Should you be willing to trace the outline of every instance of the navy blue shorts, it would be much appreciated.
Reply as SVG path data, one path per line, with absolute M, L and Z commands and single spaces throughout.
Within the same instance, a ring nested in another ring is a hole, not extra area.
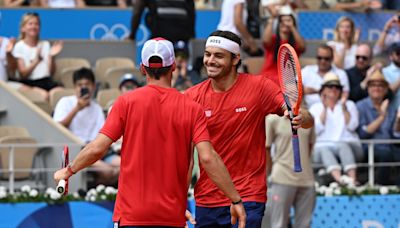
M 210 208 L 206 207 L 202 207 L 196 206 L 196 214 L 195 212 L 196 218 L 195 217 L 196 223 L 195 228 L 224 228 L 237 227 L 238 223 L 235 225 L 231 226 L 230 206 Z M 246 211 L 247 216 L 246 225 L 247 228 L 260 228 L 261 226 L 265 208 L 265 203 L 251 202 L 244 202 L 244 206 Z

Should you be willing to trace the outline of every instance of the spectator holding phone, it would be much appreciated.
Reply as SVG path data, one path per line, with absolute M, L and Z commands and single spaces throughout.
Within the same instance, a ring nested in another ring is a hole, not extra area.
M 91 69 L 86 68 L 82 68 L 74 72 L 73 77 L 74 88 L 76 94 L 71 96 L 67 96 L 60 99 L 55 108 L 54 112 L 53 119 L 67 128 L 82 140 L 82 142 L 87 143 L 93 140 L 104 123 L 104 115 L 102 109 L 92 98 L 92 96 L 95 90 L 95 77 Z

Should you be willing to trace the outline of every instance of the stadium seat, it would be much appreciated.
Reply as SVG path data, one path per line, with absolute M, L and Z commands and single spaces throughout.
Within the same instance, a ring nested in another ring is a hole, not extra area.
M 102 107 L 103 111 L 107 112 L 110 105 L 110 102 L 116 99 L 120 94 L 120 93 L 119 89 L 115 89 L 115 88 L 113 89 L 109 89 L 99 90 L 97 94 L 97 103 Z
M 73 73 L 79 68 L 72 67 L 68 67 L 70 68 L 64 68 L 61 73 L 60 77 L 60 81 L 64 87 L 64 88 L 69 89 L 70 89 L 74 88 L 73 79 Z
M 48 101 L 44 100 L 42 96 L 38 93 L 36 91 L 30 90 L 24 90 L 20 91 L 21 94 L 36 105 L 45 112 L 51 115 L 52 111 L 52 110 Z
M 115 67 L 135 68 L 135 64 L 131 59 L 123 57 L 109 57 L 105 58 L 101 58 L 96 61 L 95 65 L 95 69 L 96 81 L 101 83 L 104 84 L 106 83 L 106 73 L 108 69 Z
M 67 96 L 73 95 L 75 94 L 75 90 L 73 89 L 65 89 L 63 90 L 58 90 L 51 94 L 49 99 L 50 105 L 53 111 L 54 111 L 55 108 L 58 102 L 62 97 Z
M 65 68 L 71 68 L 78 69 L 84 67 L 90 68 L 91 67 L 89 62 L 87 59 L 83 58 L 57 58 L 55 64 L 56 62 L 56 71 L 54 75 L 54 80 L 60 82 L 62 73 Z
M 129 67 L 111 67 L 113 68 L 109 68 L 106 73 L 105 80 L 109 88 L 118 88 L 119 86 L 120 80 L 123 75 L 127 73 L 133 74 L 139 81 L 142 81 L 143 79 L 143 75 L 140 69 L 133 68 Z
M 34 158 L 37 152 L 39 151 L 37 147 L 33 146 L 32 147 L 28 146 L 29 147 L 14 147 L 14 169 L 33 169 L 33 164 Z M 8 136 L 0 138 L 0 144 L 35 144 L 38 142 L 34 138 L 27 136 Z M 0 148 L 0 161 L 1 169 L 9 169 L 9 160 L 10 158 L 9 147 L 5 148 Z M 16 171 L 14 176 L 16 180 L 20 180 L 29 179 L 31 175 L 31 171 L 21 171 L 17 172 Z M 1 179 L 8 179 L 10 174 L 8 171 L 5 171 L 0 174 Z
M 5 126 L 0 126 L 0 138 L 2 138 L 8 136 L 30 136 L 30 135 L 27 129 L 23 127 L 17 126 L 11 126 L 3 125 Z
M 259 74 L 261 71 L 262 67 L 264 63 L 264 57 L 248 57 L 243 60 L 243 64 L 247 70 L 244 71 L 251 74 Z

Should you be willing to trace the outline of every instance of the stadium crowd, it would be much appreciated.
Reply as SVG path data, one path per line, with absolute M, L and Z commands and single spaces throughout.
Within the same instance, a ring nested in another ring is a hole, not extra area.
M 304 97 L 302 109 L 308 110 L 314 119 L 314 127 L 300 132 L 303 152 L 302 157 L 306 165 L 305 170 L 299 177 L 286 168 L 293 163 L 290 150 L 284 146 L 291 139 L 287 137 L 291 132 L 282 132 L 282 127 L 290 123 L 274 114 L 266 115 L 266 132 L 267 170 L 271 185 L 271 203 L 272 227 L 283 227 L 282 223 L 287 223 L 290 206 L 296 204 L 296 227 L 309 227 L 312 207 L 303 203 L 315 200 L 313 164 L 328 174 L 322 180 L 318 174 L 318 181 L 334 181 L 342 185 L 360 185 L 368 181 L 357 164 L 368 162 L 368 147 L 359 139 L 400 139 L 400 13 L 395 13 L 386 22 L 378 39 L 372 43 L 361 42 L 359 29 L 351 17 L 343 16 L 337 20 L 333 40 L 322 41 L 315 54 L 314 64 L 304 64 L 301 71 Z M 243 64 L 244 60 L 263 57 L 262 66 L 258 74 L 279 85 L 276 65 L 278 49 L 281 44 L 288 43 L 294 47 L 300 58 L 307 48 L 307 43 L 297 27 L 297 9 L 308 9 L 307 1 L 297 0 L 246 0 L 217 0 L 188 1 L 174 7 L 184 9 L 186 18 L 163 18 L 154 7 L 166 7 L 169 3 L 158 5 L 139 0 L 126 1 L 76 0 L 67 1 L 45 0 L 26 1 L 22 0 L 3 0 L 4 7 L 45 7 L 58 8 L 69 7 L 110 6 L 124 8 L 133 6 L 132 29 L 129 39 L 133 40 L 140 21 L 141 11 L 148 7 L 153 21 L 149 24 L 152 38 L 162 36 L 172 41 L 174 45 L 176 68 L 172 75 L 172 86 L 183 93 L 188 89 L 192 91 L 195 85 L 207 80 L 207 72 L 202 59 L 193 59 L 189 47 L 194 37 L 195 9 L 221 9 L 221 20 L 218 25 L 218 30 L 231 31 L 242 39 L 242 67 L 238 62 L 238 71 L 248 73 L 250 66 Z M 86 67 L 74 67 L 69 79 L 73 86 L 69 88 L 57 76 L 57 56 L 63 49 L 63 41 L 50 42 L 39 38 L 41 26 L 40 15 L 29 11 L 21 19 L 18 38 L 0 37 L 0 79 L 16 90 L 22 93 L 36 94 L 45 102 L 50 102 L 55 94 L 73 88 L 73 94 L 62 97 L 49 113 L 54 119 L 80 138 L 85 143 L 92 141 L 102 126 L 115 97 L 143 86 L 146 81 L 140 71 L 120 72 L 114 88 L 108 81 L 100 79 L 97 73 Z M 367 13 L 379 10 L 400 10 L 400 1 L 370 0 L 353 1 L 321 0 L 321 9 L 348 10 Z M 104 158 L 94 164 L 100 171 L 94 174 L 97 184 L 101 183 L 117 185 L 120 162 L 120 144 L 116 141 Z M 374 144 L 375 162 L 400 162 L 400 147 L 396 144 Z M 395 167 L 377 167 L 376 182 L 382 185 L 400 185 L 400 178 L 393 175 Z M 106 101 L 107 105 L 101 106 L 94 100 L 102 89 L 118 89 L 119 93 Z M 250 6 L 257 6 L 255 23 L 258 30 L 245 18 L 254 19 Z M 278 203 L 277 197 L 288 198 L 288 202 Z M 173 20 L 187 22 L 177 27 Z M 350 183 L 343 181 L 345 174 L 351 178 Z M 300 193 L 294 193 L 294 189 L 301 189 Z M 299 198 L 286 196 L 298 194 Z

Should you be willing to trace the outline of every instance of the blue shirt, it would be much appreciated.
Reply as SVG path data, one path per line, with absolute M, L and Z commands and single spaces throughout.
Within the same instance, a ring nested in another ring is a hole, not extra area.
M 396 117 L 396 110 L 393 106 L 389 106 L 387 113 L 383 122 L 376 132 L 371 134 L 366 131 L 366 127 L 372 122 L 379 116 L 379 112 L 375 108 L 370 97 L 367 97 L 357 102 L 357 106 L 359 113 L 359 126 L 357 130 L 359 135 L 360 139 L 396 139 L 400 138 L 399 132 L 394 132 L 394 124 Z M 374 148 L 375 151 L 388 150 L 392 150 L 393 144 L 375 144 Z M 365 150 L 367 145 L 363 145 Z
M 400 80 L 400 67 L 396 66 L 393 62 L 391 64 L 381 70 L 385 78 L 388 82 L 390 84 L 392 84 Z M 399 107 L 400 103 L 400 89 L 396 91 L 396 92 L 394 95 L 394 99 L 391 104 L 391 106 L 393 106 L 395 108 Z

